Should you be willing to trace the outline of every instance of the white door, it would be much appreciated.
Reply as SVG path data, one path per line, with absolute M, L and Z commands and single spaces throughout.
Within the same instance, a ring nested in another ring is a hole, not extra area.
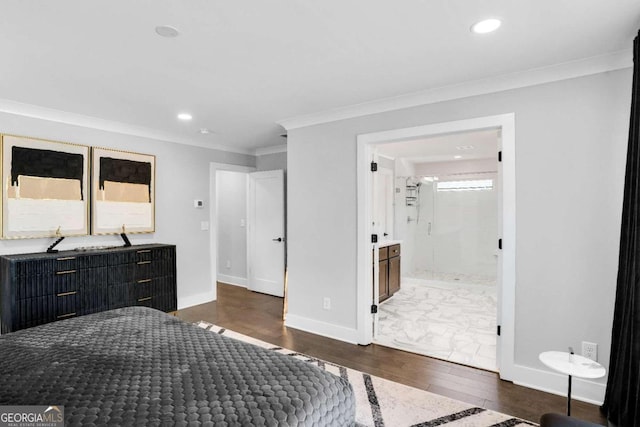
M 284 220 L 284 175 L 282 170 L 255 172 L 249 174 L 248 205 L 248 288 L 253 291 L 264 293 L 280 297 L 284 297 L 285 249 Z

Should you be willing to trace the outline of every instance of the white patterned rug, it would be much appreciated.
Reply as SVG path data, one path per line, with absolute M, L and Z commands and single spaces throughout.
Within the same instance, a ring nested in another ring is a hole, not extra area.
M 387 427 L 433 427 L 437 426 L 460 427 L 514 427 L 535 426 L 536 424 L 507 415 L 421 390 L 308 356 L 261 341 L 239 333 L 216 326 L 201 320 L 195 324 L 204 329 L 281 353 L 312 363 L 325 370 L 349 380 L 356 394 L 356 420 L 359 426 Z

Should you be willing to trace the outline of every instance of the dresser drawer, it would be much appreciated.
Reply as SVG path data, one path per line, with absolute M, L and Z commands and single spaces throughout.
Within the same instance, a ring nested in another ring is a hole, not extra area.
M 56 272 L 54 279 L 54 292 L 52 292 L 56 294 L 63 293 L 73 291 L 77 291 L 78 287 L 79 279 L 78 281 L 79 274 L 78 270 L 64 270 Z
M 160 292 L 160 286 L 159 279 L 150 279 L 143 279 L 137 280 L 133 286 L 132 284 L 134 290 L 133 295 L 134 300 L 136 301 L 140 299 L 159 294 Z
M 55 259 L 53 263 L 54 273 L 65 272 L 65 271 L 76 270 L 78 269 L 78 260 L 76 256 L 69 256 L 67 257 L 60 257 Z
M 73 291 L 69 292 L 64 292 L 57 294 L 55 298 L 56 310 L 56 320 L 60 320 L 68 318 L 77 316 L 80 306 L 80 293 L 77 291 Z
M 159 298 L 156 296 L 149 296 L 145 297 L 142 297 L 137 299 L 134 303 L 134 305 L 148 307 L 155 308 L 156 299 Z

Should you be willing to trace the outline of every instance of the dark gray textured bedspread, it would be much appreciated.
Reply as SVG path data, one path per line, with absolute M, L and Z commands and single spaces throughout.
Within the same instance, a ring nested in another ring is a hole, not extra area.
M 155 310 L 141 307 L 129 307 L 48 324 L 0 336 L 0 404 L 41 405 L 64 405 L 66 425 L 206 425 L 217 426 L 284 425 L 334 426 L 354 424 L 355 399 L 348 381 L 321 370 L 311 364 L 207 331 Z

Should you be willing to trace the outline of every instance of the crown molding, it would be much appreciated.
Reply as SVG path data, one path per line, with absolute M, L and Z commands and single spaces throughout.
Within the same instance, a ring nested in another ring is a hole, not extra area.
M 447 86 L 422 91 L 353 105 L 286 119 L 276 122 L 287 130 L 380 113 L 451 100 L 526 87 L 628 68 L 633 67 L 633 58 L 632 49 L 612 53 L 535 69 Z
M 196 139 L 186 138 L 182 135 L 157 130 L 149 128 L 75 113 L 4 99 L 0 99 L 0 112 L 26 117 L 105 131 L 173 143 L 242 154 L 253 155 L 252 150 L 205 142 Z
M 255 156 L 270 155 L 268 154 L 286 153 L 287 151 L 287 145 L 285 144 L 280 144 L 280 145 L 265 147 L 255 149 L 254 154 Z

